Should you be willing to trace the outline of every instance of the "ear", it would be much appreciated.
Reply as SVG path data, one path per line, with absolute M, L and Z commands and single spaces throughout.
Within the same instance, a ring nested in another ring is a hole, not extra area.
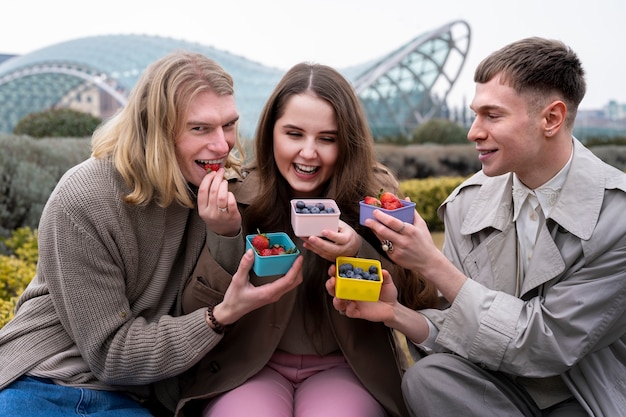
M 548 105 L 544 110 L 544 129 L 546 137 L 551 137 L 557 134 L 560 129 L 564 127 L 567 113 L 567 107 L 563 101 L 559 100 L 555 100 Z

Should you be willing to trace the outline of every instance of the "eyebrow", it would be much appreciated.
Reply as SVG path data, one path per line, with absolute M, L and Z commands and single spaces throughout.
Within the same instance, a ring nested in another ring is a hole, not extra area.
M 503 111 L 504 109 L 503 107 L 496 105 L 492 105 L 488 104 L 486 105 L 482 105 L 475 108 L 471 105 L 469 106 L 471 110 L 475 111 L 476 112 L 480 110 L 481 111 L 492 111 L 496 110 L 499 111 Z
M 191 120 L 187 121 L 186 126 L 200 125 L 203 126 L 215 126 L 214 124 L 206 122 L 207 121 L 198 121 Z M 224 125 L 236 122 L 240 119 L 240 115 L 238 115 L 232 119 L 224 124 Z
M 283 128 L 300 130 L 304 130 L 300 127 L 295 125 L 290 124 L 286 124 L 281 126 Z M 338 130 L 324 130 L 326 131 L 321 131 L 317 133 L 319 134 L 331 134 L 336 135 L 338 134 Z

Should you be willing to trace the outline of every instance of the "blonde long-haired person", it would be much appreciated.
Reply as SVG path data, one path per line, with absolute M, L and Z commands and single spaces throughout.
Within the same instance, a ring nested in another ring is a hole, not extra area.
M 255 162 L 244 170 L 244 179 L 231 187 L 242 213 L 244 232 L 283 231 L 289 233 L 304 255 L 303 284 L 280 299 L 244 316 L 233 314 L 231 304 L 222 297 L 229 283 L 211 273 L 218 267 L 206 252 L 183 295 L 183 310 L 189 313 L 208 304 L 215 305 L 214 315 L 218 323 L 232 326 L 221 341 L 199 365 L 183 377 L 180 409 L 188 416 L 253 416 L 257 417 L 356 416 L 363 417 L 407 415 L 400 387 L 402 371 L 391 330 L 382 324 L 349 319 L 336 311 L 325 289 L 326 272 L 337 256 L 352 256 L 381 259 L 385 267 L 393 271 L 402 302 L 414 308 L 432 306 L 437 292 L 409 271 L 396 266 L 385 257 L 380 242 L 370 230 L 359 225 L 359 202 L 367 194 L 378 194 L 381 188 L 397 193 L 398 183 L 392 174 L 376 162 L 373 141 L 361 104 L 349 82 L 334 69 L 324 65 L 303 63 L 290 69 L 275 88 L 261 115 L 255 140 Z M 290 200 L 295 198 L 330 198 L 335 200 L 341 212 L 339 231 L 325 230 L 322 237 L 295 238 L 290 221 Z M 259 285 L 272 281 L 267 277 L 251 277 Z
M 144 72 L 129 97 L 128 104 L 93 135 L 93 156 L 66 173 L 50 196 L 39 225 L 39 261 L 36 275 L 21 297 L 13 320 L 0 329 L 0 416 L 151 416 L 151 412 L 142 404 L 149 396 L 151 383 L 181 373 L 203 357 L 219 338 L 211 331 L 205 309 L 180 317 L 173 317 L 180 288 L 193 269 L 206 240 L 239 248 L 241 239 L 224 233 L 229 224 L 239 224 L 240 218 L 224 177 L 224 167 L 237 171 L 240 163 L 231 151 L 237 144 L 237 123 L 239 116 L 235 103 L 232 78 L 220 66 L 199 53 L 175 52 L 153 63 Z M 299 283 L 296 269 L 273 288 L 280 293 Z M 233 280 L 245 279 L 253 260 L 244 257 Z M 207 176 L 204 165 L 210 163 L 221 167 Z

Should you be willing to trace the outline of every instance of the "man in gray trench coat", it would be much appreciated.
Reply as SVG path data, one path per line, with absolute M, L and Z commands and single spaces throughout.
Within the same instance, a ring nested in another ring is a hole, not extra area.
M 352 317 L 380 321 L 402 332 L 426 354 L 403 377 L 403 392 L 412 416 L 625 416 L 626 408 L 626 174 L 602 162 L 572 136 L 576 110 L 585 93 L 584 70 L 574 51 L 558 41 L 530 37 L 513 43 L 488 56 L 475 71 L 476 93 L 470 107 L 477 114 L 467 138 L 475 144 L 483 169 L 463 183 L 443 202 L 439 212 L 445 223 L 445 245 L 440 252 L 433 243 L 424 221 L 416 214 L 415 224 L 406 224 L 378 210 L 367 224 L 389 248 L 390 258 L 406 268 L 413 268 L 437 286 L 447 306 L 441 309 L 411 311 L 395 302 L 392 280 L 386 280 L 378 303 L 358 303 L 335 299 L 334 307 Z

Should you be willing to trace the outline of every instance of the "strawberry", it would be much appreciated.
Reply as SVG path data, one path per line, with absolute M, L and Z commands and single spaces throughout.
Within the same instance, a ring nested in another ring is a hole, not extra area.
M 280 255 L 280 254 L 285 252 L 285 248 L 284 247 L 277 244 L 274 244 L 270 249 L 272 253 L 272 255 Z
M 375 197 L 370 196 L 366 196 L 364 199 L 364 203 L 370 205 L 376 206 L 377 207 L 381 207 L 381 201 Z
M 382 189 L 379 198 L 382 208 L 389 210 L 394 210 L 403 207 L 401 200 L 394 194 L 390 192 L 383 192 Z
M 259 251 L 259 253 L 260 256 L 270 256 L 274 255 L 273 250 L 274 249 L 266 248 Z
M 265 249 L 269 249 L 269 240 L 266 234 L 263 234 L 258 231 L 258 234 L 253 237 L 250 242 L 255 249 L 259 253 Z
M 203 167 L 207 172 L 208 173 L 219 170 L 220 168 L 220 164 L 212 164 L 207 163 L 206 165 L 205 163 Z

